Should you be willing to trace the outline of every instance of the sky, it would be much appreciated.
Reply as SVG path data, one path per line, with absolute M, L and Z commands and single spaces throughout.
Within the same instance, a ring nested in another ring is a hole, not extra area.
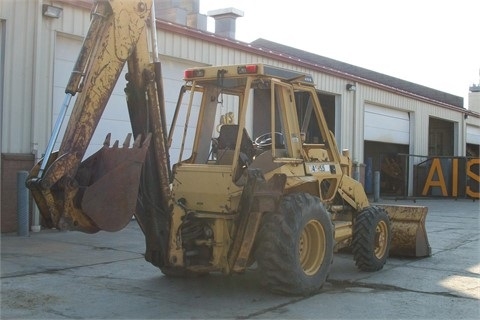
M 236 30 L 236 37 L 238 41 L 249 42 L 262 38 L 412 82 L 459 96 L 464 98 L 464 106 L 468 109 L 468 97 L 469 87 L 480 82 L 480 0 L 403 0 L 399 1 L 385 0 L 200 0 L 200 13 L 206 14 L 210 10 L 233 7 L 244 12 L 244 16 L 237 19 Z M 208 18 L 208 31 L 214 32 L 214 18 Z

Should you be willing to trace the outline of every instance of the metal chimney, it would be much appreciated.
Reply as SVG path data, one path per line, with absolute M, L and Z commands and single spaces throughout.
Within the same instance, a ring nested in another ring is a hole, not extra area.
M 166 20 L 174 23 L 183 25 L 205 31 L 207 30 L 207 16 L 199 13 L 199 0 L 155 0 L 155 5 L 156 17 L 162 20 Z
M 235 39 L 236 27 L 236 18 L 244 16 L 244 12 L 238 9 L 234 8 L 226 8 L 214 10 L 207 12 L 207 15 L 213 17 L 215 20 L 215 33 L 220 36 L 232 39 Z

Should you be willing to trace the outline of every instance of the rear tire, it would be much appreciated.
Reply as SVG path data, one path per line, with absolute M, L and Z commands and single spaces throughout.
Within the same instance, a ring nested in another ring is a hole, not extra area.
M 265 214 L 256 241 L 255 258 L 257 262 L 262 284 L 275 293 L 299 295 L 310 295 L 320 290 L 326 280 L 332 263 L 334 238 L 332 222 L 320 199 L 309 194 L 299 193 L 285 196 L 279 205 L 278 212 Z
M 390 221 L 388 215 L 384 209 L 377 207 L 368 207 L 357 216 L 353 228 L 353 232 L 352 249 L 356 265 L 360 270 L 372 272 L 382 269 L 387 259 L 389 253 L 391 240 L 391 230 Z

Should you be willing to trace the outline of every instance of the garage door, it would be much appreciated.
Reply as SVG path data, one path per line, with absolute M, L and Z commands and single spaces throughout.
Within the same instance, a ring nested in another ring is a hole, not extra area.
M 401 111 L 368 104 L 365 105 L 364 124 L 364 140 L 399 144 L 408 145 L 410 141 L 409 139 L 410 123 L 408 112 Z
M 86 153 L 85 158 L 98 150 L 103 146 L 103 142 L 107 133 L 112 133 L 112 140 L 119 140 L 122 144 L 127 134 L 131 132 L 131 127 L 125 97 L 124 90 L 126 83 L 124 75 L 126 71 L 125 69 L 116 85 Z M 53 109 L 53 113 L 52 126 L 55 122 L 65 95 L 64 91 L 82 44 L 82 39 L 63 35 L 59 35 L 56 42 L 55 53 L 54 76 Z M 166 57 L 161 57 L 167 115 L 167 124 L 171 122 L 177 99 L 180 88 L 183 83 L 183 70 L 194 65 L 192 64 Z M 74 104 L 76 95 L 72 100 L 59 137 L 55 146 L 57 150 L 60 144 Z M 173 149 L 178 149 L 174 141 Z
M 471 125 L 467 125 L 466 130 L 466 143 L 477 145 L 480 145 L 480 127 L 473 126 Z
M 119 139 L 122 144 L 126 136 L 131 130 L 127 108 L 123 90 L 125 86 L 125 79 L 123 73 L 119 79 L 100 121 L 85 155 L 86 158 L 101 148 L 107 133 L 112 133 L 112 142 Z M 83 41 L 81 38 L 76 38 L 59 35 L 56 40 L 54 70 L 53 114 L 52 124 L 54 124 L 58 116 L 65 94 L 65 89 L 72 71 Z M 58 149 L 61 142 L 67 124 L 77 96 L 74 96 L 71 102 L 58 139 L 55 148 Z

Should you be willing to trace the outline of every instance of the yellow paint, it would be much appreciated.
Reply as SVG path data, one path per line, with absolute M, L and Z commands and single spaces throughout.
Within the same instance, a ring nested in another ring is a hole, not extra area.
M 453 159 L 452 164 L 452 195 L 453 197 L 457 197 L 458 195 L 458 159 Z
M 431 166 L 422 192 L 422 196 L 426 196 L 430 188 L 435 187 L 441 187 L 442 196 L 449 196 L 456 197 L 458 196 L 459 172 L 459 159 L 452 159 L 452 188 L 451 195 L 449 195 L 441 164 L 440 158 L 433 158 Z M 480 165 L 480 158 L 468 160 L 466 164 L 466 175 L 478 183 L 480 183 L 480 175 L 473 171 L 472 166 L 476 165 Z M 472 198 L 480 199 L 480 192 L 473 190 L 470 186 L 466 185 L 466 195 Z M 436 172 L 438 176 L 438 180 L 433 180 Z
M 439 158 L 434 158 L 432 162 L 428 176 L 424 187 L 422 193 L 423 196 L 426 196 L 429 189 L 429 188 L 434 187 L 440 187 L 442 191 L 442 196 L 447 196 L 448 194 L 444 177 Z M 433 180 L 433 175 L 434 177 L 435 171 L 438 175 L 438 180 Z
M 474 165 L 480 165 L 480 158 L 475 158 L 477 159 L 472 159 L 467 162 L 467 169 L 466 167 L 467 176 L 480 183 L 480 175 L 478 175 L 470 169 Z M 466 194 L 470 197 L 479 199 L 480 197 L 480 192 L 474 192 L 467 184 L 466 190 Z

